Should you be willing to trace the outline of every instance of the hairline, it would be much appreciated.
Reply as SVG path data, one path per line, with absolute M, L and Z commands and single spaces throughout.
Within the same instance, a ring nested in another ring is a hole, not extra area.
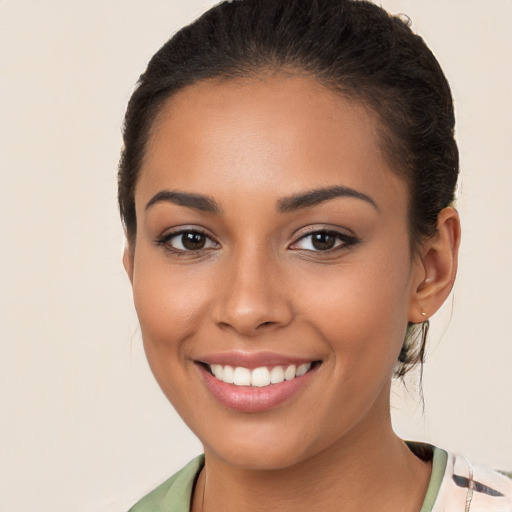
M 427 237 L 415 230 L 412 221 L 412 181 L 410 177 L 410 171 L 406 162 L 409 156 L 406 147 L 399 141 L 397 136 L 369 97 L 367 87 L 362 87 L 362 93 L 355 92 L 354 87 L 343 84 L 300 66 L 283 63 L 262 63 L 221 70 L 208 76 L 200 77 L 183 84 L 178 84 L 174 87 L 163 88 L 156 94 L 161 93 L 162 97 L 151 103 L 148 107 L 149 115 L 146 120 L 146 132 L 144 136 L 143 151 L 141 157 L 135 184 L 131 190 L 130 199 L 135 209 L 135 197 L 144 164 L 146 154 L 154 134 L 165 116 L 169 105 L 177 94 L 195 85 L 212 83 L 219 85 L 227 82 L 240 81 L 266 80 L 279 75 L 288 78 L 299 77 L 309 79 L 325 88 L 325 89 L 361 106 L 375 120 L 377 144 L 391 171 L 405 183 L 408 196 L 407 200 L 408 228 L 411 253 L 416 252 L 421 244 Z M 135 247 L 137 232 L 137 219 L 135 214 L 135 219 L 133 233 L 129 233 L 125 224 L 125 231 L 128 245 Z

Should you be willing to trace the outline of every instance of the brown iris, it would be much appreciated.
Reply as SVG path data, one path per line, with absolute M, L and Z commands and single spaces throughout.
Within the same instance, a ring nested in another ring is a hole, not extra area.
M 182 234 L 182 243 L 183 247 L 189 250 L 199 250 L 204 248 L 206 242 L 206 238 L 203 234 L 196 232 L 187 232 Z
M 320 250 L 328 250 L 333 248 L 336 242 L 336 236 L 330 233 L 326 232 L 320 232 L 312 234 L 312 244 L 315 249 Z

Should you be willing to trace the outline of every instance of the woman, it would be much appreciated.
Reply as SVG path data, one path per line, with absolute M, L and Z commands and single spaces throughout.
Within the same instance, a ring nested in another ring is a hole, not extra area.
M 501 474 L 473 466 L 466 460 L 429 445 L 402 442 L 392 431 L 389 408 L 390 381 L 422 362 L 429 317 L 437 311 L 451 290 L 456 273 L 461 224 L 452 205 L 459 167 L 449 86 L 434 56 L 405 23 L 370 3 L 347 0 L 244 0 L 222 3 L 174 36 L 152 59 L 129 103 L 125 124 L 124 147 L 119 174 L 119 203 L 127 237 L 124 264 L 131 281 L 147 357 L 162 390 L 203 444 L 205 453 L 134 506 L 132 511 L 339 510 L 419 511 L 511 510 L 512 482 Z

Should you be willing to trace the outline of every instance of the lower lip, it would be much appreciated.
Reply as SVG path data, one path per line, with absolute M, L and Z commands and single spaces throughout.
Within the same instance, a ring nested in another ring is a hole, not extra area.
M 275 407 L 290 399 L 301 391 L 311 380 L 312 374 L 316 373 L 316 366 L 304 375 L 288 381 L 263 387 L 238 386 L 226 383 L 216 378 L 202 365 L 198 363 L 199 370 L 204 383 L 214 397 L 225 406 L 236 411 L 252 413 L 264 411 Z

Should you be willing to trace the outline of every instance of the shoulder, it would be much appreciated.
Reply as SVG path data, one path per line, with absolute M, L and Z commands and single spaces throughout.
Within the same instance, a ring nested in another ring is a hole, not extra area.
M 128 512 L 183 512 L 189 509 L 193 488 L 197 477 L 204 464 L 204 456 L 202 455 L 194 459 L 178 472 L 165 481 L 135 504 Z
M 460 512 L 468 511 L 475 512 L 512 512 L 512 480 L 509 474 L 491 469 L 484 466 L 474 464 L 465 457 L 451 453 L 446 452 L 446 464 L 444 474 L 441 481 L 437 498 L 432 511 L 437 512 L 447 511 Z

